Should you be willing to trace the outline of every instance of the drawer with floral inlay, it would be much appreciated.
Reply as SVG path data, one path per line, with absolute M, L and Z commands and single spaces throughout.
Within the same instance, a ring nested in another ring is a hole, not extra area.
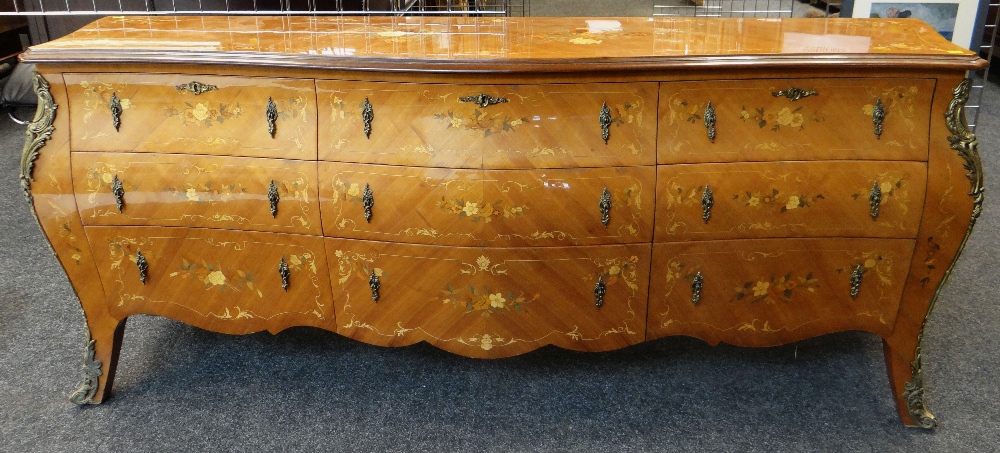
M 133 225 L 182 226 L 295 233 L 322 235 L 316 179 L 316 162 L 213 156 L 193 156 L 143 153 L 95 153 L 73 152 L 72 166 L 74 190 L 83 222 L 87 225 Z
M 317 80 L 319 119 L 319 159 L 328 161 L 469 168 L 533 168 L 649 165 L 655 163 L 656 107 L 656 83 L 627 83 L 524 85 L 462 85 L 356 82 Z
M 95 262 L 107 295 L 107 307 L 112 315 L 123 317 L 140 313 L 164 316 L 217 332 L 240 334 L 264 330 L 276 332 L 297 324 L 334 329 L 334 313 L 322 237 L 204 229 L 149 227 L 84 227 L 94 252 Z
M 319 162 L 319 175 L 324 234 L 333 237 L 462 246 L 538 246 L 581 245 L 649 242 L 652 237 L 655 172 L 654 166 L 574 169 L 518 170 L 482 170 L 405 167 Z
M 885 237 L 908 238 L 916 237 L 924 202 L 927 167 L 924 162 L 856 161 L 800 162 L 789 162 L 668 165 L 658 166 L 655 241 L 676 241 L 773 237 Z
M 285 158 L 312 160 L 316 158 L 316 111 L 314 82 L 310 80 L 166 74 L 89 73 L 85 74 L 65 74 L 69 107 L 70 124 L 75 132 L 71 137 L 71 149 L 78 151 L 128 151 Z
M 908 239 L 832 239 L 766 239 L 654 244 L 649 300 L 648 339 L 677 334 L 694 336 L 714 344 L 722 342 L 744 346 L 771 346 L 844 330 L 865 330 L 880 335 L 890 335 L 895 323 L 915 241 Z
M 736 162 L 743 161 L 855 159 L 926 161 L 928 154 L 927 133 L 935 84 L 934 79 L 874 79 L 860 78 L 818 79 L 723 80 L 661 83 L 660 87 L 659 120 L 657 149 L 658 163 Z
M 519 354 L 550 344 L 574 350 L 605 351 L 644 341 L 650 245 L 642 244 L 584 247 L 504 248 L 465 248 L 399 244 L 326 238 L 327 255 L 330 261 L 339 333 L 368 343 L 386 346 L 400 346 L 426 341 L 438 347 L 470 357 L 505 357 Z

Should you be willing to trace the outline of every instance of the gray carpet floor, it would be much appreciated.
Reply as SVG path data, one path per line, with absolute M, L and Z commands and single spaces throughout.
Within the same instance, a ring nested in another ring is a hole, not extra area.
M 17 165 L 24 129 L 3 118 L 0 127 L 0 353 L 0 452 L 120 451 L 554 451 L 996 451 L 1000 442 L 1000 310 L 997 303 L 1000 212 L 989 192 L 984 213 L 926 331 L 923 354 L 928 405 L 941 422 L 935 433 L 905 428 L 898 421 L 888 385 L 880 340 L 868 333 L 846 332 L 773 348 L 712 347 L 690 338 L 666 338 L 610 353 L 584 354 L 549 348 L 504 360 L 474 360 L 451 355 L 426 345 L 389 349 L 361 344 L 324 331 L 296 327 L 277 335 L 229 336 L 207 332 L 166 319 L 146 316 L 129 318 L 113 398 L 101 405 L 80 408 L 65 398 L 78 384 L 84 337 L 83 317 L 69 283 L 46 247 L 19 190 Z M 988 185 L 1000 174 L 1000 87 L 989 84 L 980 117 L 978 133 Z

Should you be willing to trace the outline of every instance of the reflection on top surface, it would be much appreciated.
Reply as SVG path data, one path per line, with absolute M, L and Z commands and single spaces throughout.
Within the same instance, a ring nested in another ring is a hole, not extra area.
M 852 53 L 974 56 L 973 52 L 953 45 L 928 25 L 915 19 L 810 19 L 626 18 L 529 18 L 415 17 L 221 17 L 129 17 L 106 17 L 64 38 L 34 47 L 36 53 L 66 49 L 98 49 L 230 52 L 234 51 L 360 57 L 459 60 L 515 59 L 536 60 L 634 58 L 666 56 L 739 55 L 782 55 L 824 53 Z

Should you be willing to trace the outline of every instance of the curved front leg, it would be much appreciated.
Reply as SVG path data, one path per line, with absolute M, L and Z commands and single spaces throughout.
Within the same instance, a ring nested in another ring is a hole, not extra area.
M 34 120 L 28 127 L 21 159 L 21 185 L 25 196 L 56 257 L 66 273 L 80 301 L 86 320 L 88 332 L 85 351 L 82 386 L 70 396 L 71 401 L 78 404 L 97 404 L 109 397 L 125 322 L 112 316 L 107 310 L 106 297 L 76 205 L 71 180 L 69 134 L 66 93 L 61 73 L 36 75 L 33 81 L 39 103 Z

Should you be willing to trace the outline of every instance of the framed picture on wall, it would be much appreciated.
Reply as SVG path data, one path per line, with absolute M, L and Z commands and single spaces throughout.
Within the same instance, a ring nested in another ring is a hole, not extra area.
M 947 39 L 966 48 L 970 48 L 979 0 L 927 0 L 905 1 L 901 2 L 889 0 L 854 0 L 853 17 L 890 18 L 914 18 L 919 19 L 927 23 Z

